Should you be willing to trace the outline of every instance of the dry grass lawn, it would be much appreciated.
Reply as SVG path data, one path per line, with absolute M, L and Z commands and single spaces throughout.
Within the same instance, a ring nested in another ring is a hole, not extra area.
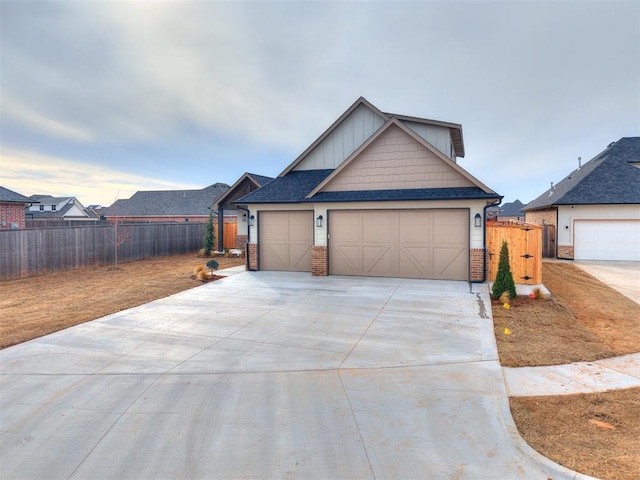
M 192 288 L 203 284 L 192 277 L 196 266 L 205 265 L 208 259 L 191 254 L 157 258 L 119 264 L 117 269 L 110 266 L 87 268 L 0 282 L 0 349 L 72 326 Z M 245 260 L 241 258 L 216 258 L 220 269 L 243 264 Z
M 510 366 L 543 365 L 588 361 L 640 350 L 640 306 L 568 263 L 544 263 L 542 279 L 554 296 L 546 300 L 517 299 L 508 311 L 497 303 L 493 304 L 495 328 L 501 362 Z M 188 289 L 202 284 L 193 278 L 194 268 L 205 264 L 207 260 L 193 255 L 181 255 L 120 264 L 118 270 L 111 267 L 89 268 L 0 283 L 0 331 L 1 347 L 5 347 Z M 512 412 L 520 432 L 533 448 L 557 462 L 575 470 L 607 480 L 638 480 L 640 476 L 640 388 L 595 394 L 511 399 Z M 243 264 L 245 260 L 218 258 L 220 268 Z M 505 336 L 504 328 L 512 332 Z
M 517 298 L 507 310 L 498 302 L 493 302 L 494 325 L 501 364 L 514 367 L 562 364 L 580 361 L 589 361 L 640 351 L 640 306 L 569 263 L 544 262 L 543 267 L 543 281 L 552 294 L 550 299 Z M 571 469 L 605 480 L 640 480 L 640 388 L 591 394 L 518 398 L 510 398 L 512 414 L 521 434 L 532 447 L 547 457 Z

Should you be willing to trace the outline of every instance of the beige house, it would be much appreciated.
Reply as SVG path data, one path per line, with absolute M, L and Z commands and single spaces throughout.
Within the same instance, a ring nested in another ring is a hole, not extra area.
M 256 191 L 238 199 L 235 204 L 248 209 L 249 239 L 249 268 L 256 270 L 308 271 L 316 275 L 333 274 L 484 281 L 486 273 L 484 235 L 485 208 L 501 200 L 500 196 L 457 164 L 457 157 L 464 157 L 462 128 L 459 124 L 385 113 L 363 98 L 359 99 L 275 179 Z
M 526 222 L 549 226 L 555 230 L 556 256 L 561 259 L 616 261 L 640 261 L 640 137 L 624 137 L 610 145 L 592 159 L 572 172 L 524 207 Z

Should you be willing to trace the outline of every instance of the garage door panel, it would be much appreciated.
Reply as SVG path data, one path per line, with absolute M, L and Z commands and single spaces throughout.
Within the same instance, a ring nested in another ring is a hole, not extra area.
M 434 278 L 446 278 L 457 277 L 467 274 L 468 267 L 464 260 L 468 257 L 467 251 L 458 247 L 441 247 L 434 250 Z
M 329 212 L 329 272 L 333 274 L 449 279 L 468 280 L 468 210 L 435 210 L 423 209 L 421 210 L 399 210 L 335 211 Z
M 415 278 L 415 277 L 424 278 L 428 276 L 433 269 L 432 264 L 432 249 L 425 247 L 414 246 L 410 247 L 406 246 L 400 249 L 399 268 L 398 275 L 403 276 Z
M 261 212 L 259 220 L 259 244 L 260 266 L 261 270 L 294 271 L 311 271 L 313 236 L 313 211 L 297 211 L 295 212 Z
M 574 259 L 579 260 L 600 260 L 623 261 L 640 261 L 640 220 L 576 220 L 574 235 Z

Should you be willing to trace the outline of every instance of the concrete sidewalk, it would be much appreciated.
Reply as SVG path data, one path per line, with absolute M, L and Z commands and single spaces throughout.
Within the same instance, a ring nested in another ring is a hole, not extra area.
M 636 353 L 592 362 L 585 362 L 563 365 L 513 368 L 503 367 L 503 371 L 509 396 L 537 396 L 560 395 L 580 393 L 590 393 L 635 387 L 640 387 L 640 353 Z
M 462 282 L 350 277 L 313 277 L 309 274 L 285 272 L 242 272 L 212 283 L 0 351 L 0 477 L 16 479 L 186 478 L 415 479 L 587 479 L 535 453 L 520 437 L 511 417 L 504 380 L 497 354 L 487 286 Z

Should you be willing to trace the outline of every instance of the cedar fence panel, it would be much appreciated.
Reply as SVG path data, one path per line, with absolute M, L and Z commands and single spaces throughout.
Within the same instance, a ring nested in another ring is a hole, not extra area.
M 233 222 L 233 223 L 224 221 L 223 226 L 223 249 L 236 249 L 237 223 Z M 215 245 L 216 249 L 218 245 L 217 240 L 219 237 L 219 225 L 216 221 L 215 226 L 216 240 Z
M 114 244 L 109 240 L 113 238 L 113 227 L 103 225 L 66 228 L 53 228 L 26 230 L 0 230 L 0 280 L 7 280 L 57 271 L 112 264 L 115 262 Z M 150 224 L 123 225 L 118 228 L 129 237 L 118 248 L 118 262 L 124 262 L 156 257 L 196 252 L 202 247 L 206 223 L 148 223 Z
M 502 241 L 506 241 L 509 249 L 509 261 L 515 284 L 523 284 L 536 285 L 542 283 L 542 227 L 538 225 L 520 224 L 510 224 L 488 223 L 486 227 L 487 239 L 487 250 L 489 257 L 489 274 L 488 278 L 490 282 L 494 282 L 497 272 Z

